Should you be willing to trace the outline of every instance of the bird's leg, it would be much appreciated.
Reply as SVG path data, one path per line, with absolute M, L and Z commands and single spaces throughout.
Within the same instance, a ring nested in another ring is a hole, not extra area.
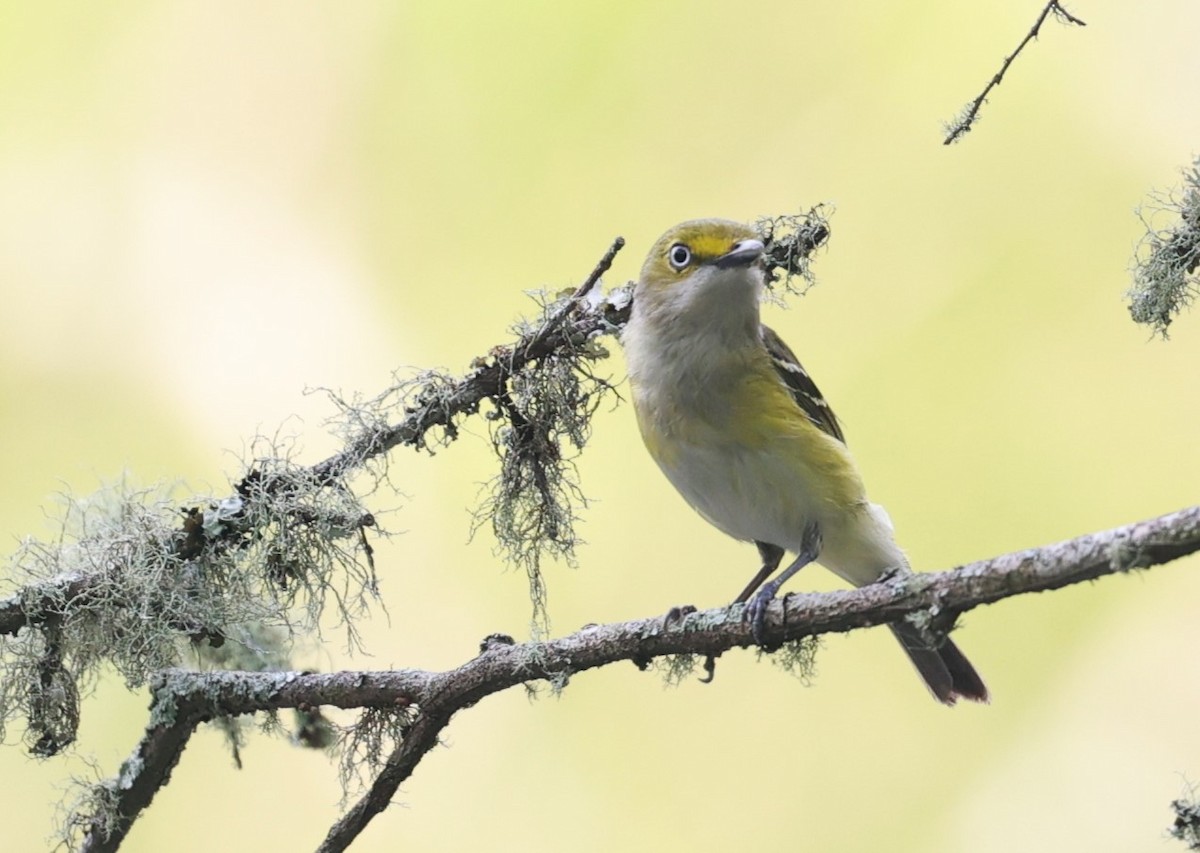
M 745 603 L 749 598 L 778 567 L 785 553 L 784 548 L 764 542 L 756 542 L 762 562 L 762 567 L 756 575 L 737 597 L 733 603 Z
M 768 542 L 754 542 L 758 547 L 758 554 L 762 559 L 762 567 L 733 602 L 737 605 L 746 601 L 762 583 L 776 570 L 784 557 L 784 549 L 776 545 L 772 545 Z M 716 655 L 705 655 L 704 660 L 704 673 L 700 680 L 702 684 L 711 684 L 716 674 Z
M 785 549 L 772 544 L 756 541 L 756 545 L 760 554 L 762 565 L 759 571 L 733 602 L 735 604 L 744 603 L 778 567 L 785 553 Z M 711 683 L 715 675 L 716 655 L 710 654 L 706 656 L 704 665 L 705 675 L 699 679 L 701 683 Z
M 775 597 L 782 585 L 806 565 L 816 560 L 820 553 L 822 542 L 820 530 L 815 523 L 809 523 L 804 530 L 801 549 L 792 563 L 775 579 L 763 585 L 743 611 L 743 618 L 751 621 L 753 637 L 758 645 L 764 645 L 763 637 L 766 613 L 770 603 Z

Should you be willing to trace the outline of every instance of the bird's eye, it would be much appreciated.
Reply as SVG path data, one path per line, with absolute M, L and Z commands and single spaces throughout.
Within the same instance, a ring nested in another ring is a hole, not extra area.
M 670 249 L 668 253 L 668 260 L 670 264 L 675 270 L 679 271 L 685 268 L 690 262 L 692 257 L 690 249 L 686 245 L 679 243 L 675 243 Z

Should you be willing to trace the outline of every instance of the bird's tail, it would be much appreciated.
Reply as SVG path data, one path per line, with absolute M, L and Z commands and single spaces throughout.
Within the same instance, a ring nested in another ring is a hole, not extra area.
M 943 639 L 939 646 L 931 646 L 915 626 L 901 621 L 889 626 L 932 693 L 942 704 L 953 705 L 959 698 L 980 702 L 990 701 L 987 688 L 970 662 L 950 639 Z

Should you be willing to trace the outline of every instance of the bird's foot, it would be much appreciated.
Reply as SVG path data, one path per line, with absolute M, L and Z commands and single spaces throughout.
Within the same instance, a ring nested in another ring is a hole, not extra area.
M 752 633 L 755 643 L 761 647 L 766 648 L 767 644 L 765 638 L 765 624 L 767 612 L 779 589 L 778 583 L 773 581 L 764 585 L 746 604 L 743 610 L 743 619 L 750 622 Z
M 666 630 L 679 623 L 689 615 L 696 612 L 697 608 L 693 605 L 682 605 L 680 606 L 674 606 L 664 615 L 663 620 L 662 629 Z

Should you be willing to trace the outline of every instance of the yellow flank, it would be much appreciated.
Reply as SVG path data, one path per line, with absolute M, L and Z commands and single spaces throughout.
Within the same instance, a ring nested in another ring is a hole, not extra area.
M 660 413 L 653 412 L 646 406 L 635 405 L 635 414 L 640 433 L 647 451 L 660 467 L 669 468 L 678 464 L 680 439 L 677 435 L 673 436 L 659 429 L 658 424 L 661 420 Z
M 720 455 L 754 454 L 777 460 L 777 469 L 771 478 L 785 487 L 779 498 L 784 501 L 802 491 L 822 504 L 845 508 L 854 507 L 865 501 L 864 487 L 854 462 L 844 445 L 818 428 L 806 417 L 763 353 L 738 370 L 707 382 L 702 404 L 677 393 L 657 393 L 651 402 L 636 385 L 634 389 L 635 412 L 644 443 L 654 460 L 667 472 L 686 462 L 693 448 L 708 448 Z

